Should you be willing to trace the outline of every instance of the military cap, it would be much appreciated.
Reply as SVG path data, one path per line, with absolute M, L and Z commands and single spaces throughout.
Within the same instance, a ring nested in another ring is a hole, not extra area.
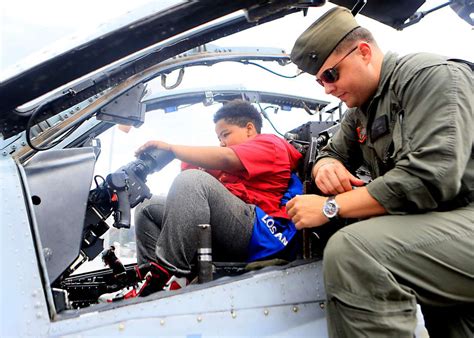
M 359 26 L 351 12 L 347 9 L 343 7 L 334 7 L 324 14 L 299 36 L 295 43 L 291 53 L 291 59 L 301 70 L 313 75 L 318 72 L 326 60 L 340 42 L 351 32 Z

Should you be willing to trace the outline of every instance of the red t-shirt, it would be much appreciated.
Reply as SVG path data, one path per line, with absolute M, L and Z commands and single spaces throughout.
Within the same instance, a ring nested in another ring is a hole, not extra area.
M 259 134 L 254 138 L 240 144 L 229 147 L 236 153 L 245 169 L 245 172 L 233 173 L 211 170 L 208 171 L 220 181 L 232 193 L 247 203 L 254 204 L 258 206 L 270 216 L 275 217 L 289 218 L 286 212 L 286 207 L 280 205 L 281 198 L 288 188 L 288 184 L 292 171 L 296 170 L 298 162 L 302 156 L 296 149 L 283 139 L 271 134 Z M 182 168 L 190 168 L 191 166 L 184 164 Z

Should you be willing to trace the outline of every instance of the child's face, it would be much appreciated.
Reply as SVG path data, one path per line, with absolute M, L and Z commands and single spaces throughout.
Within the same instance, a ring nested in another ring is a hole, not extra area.
M 252 126 L 251 122 L 245 127 L 241 127 L 236 125 L 227 123 L 224 119 L 221 119 L 216 122 L 215 129 L 218 138 L 221 146 L 226 147 L 239 144 L 244 142 L 248 140 L 252 134 L 249 129 L 250 128 L 249 124 Z

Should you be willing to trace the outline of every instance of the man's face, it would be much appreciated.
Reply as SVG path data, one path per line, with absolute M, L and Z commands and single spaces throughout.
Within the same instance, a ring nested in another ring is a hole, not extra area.
M 243 143 L 249 139 L 251 135 L 248 124 L 246 127 L 242 127 L 232 124 L 227 123 L 224 119 L 221 119 L 216 122 L 215 126 L 215 130 L 221 146 L 226 147 Z
M 365 52 L 361 50 L 361 44 L 365 44 L 364 48 L 368 48 L 366 43 L 361 43 L 340 53 L 332 53 L 325 62 L 319 71 L 316 75 L 316 79 L 324 86 L 325 92 L 338 98 L 342 101 L 349 107 L 359 107 L 367 101 L 372 94 L 373 91 L 367 67 L 369 61 Z M 323 71 L 324 72 L 332 67 L 338 74 L 337 80 L 331 83 L 324 81 Z

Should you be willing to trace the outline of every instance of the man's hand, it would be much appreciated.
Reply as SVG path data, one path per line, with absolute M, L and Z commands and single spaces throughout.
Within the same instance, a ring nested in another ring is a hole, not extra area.
M 161 150 L 171 151 L 171 145 L 165 142 L 156 140 L 152 140 L 147 142 L 136 150 L 135 155 L 137 157 L 147 149 L 152 148 L 163 149 Z
M 329 221 L 328 219 L 322 212 L 323 205 L 327 198 L 322 196 L 314 195 L 299 195 L 290 200 L 286 205 L 287 212 L 290 217 L 298 230 L 303 228 L 316 227 L 326 223 Z
M 335 195 L 352 190 L 352 186 L 360 186 L 364 185 L 364 181 L 352 175 L 344 166 L 341 162 L 334 159 L 324 158 L 317 162 L 313 169 L 313 176 L 315 179 L 315 183 L 322 193 L 329 195 Z

